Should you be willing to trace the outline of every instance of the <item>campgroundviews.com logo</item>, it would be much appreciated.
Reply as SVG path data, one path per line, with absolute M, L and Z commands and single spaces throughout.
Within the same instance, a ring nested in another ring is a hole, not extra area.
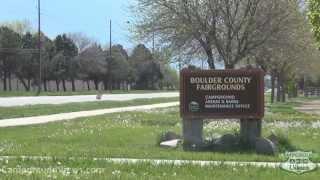
M 313 163 L 310 159 L 311 155 L 312 157 L 312 152 L 307 152 L 298 151 L 294 152 L 287 152 L 285 153 L 285 157 L 289 159 L 285 162 L 280 164 L 280 168 L 287 171 L 295 173 L 300 174 L 312 171 L 316 169 L 317 168 L 317 164 Z

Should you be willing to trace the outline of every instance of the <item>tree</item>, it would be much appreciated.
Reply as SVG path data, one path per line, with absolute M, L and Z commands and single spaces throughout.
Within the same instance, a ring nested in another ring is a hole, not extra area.
M 68 32 L 67 37 L 72 40 L 75 45 L 77 46 L 78 50 L 79 54 L 80 53 L 85 50 L 85 49 L 90 47 L 91 45 L 95 43 L 94 40 L 93 40 L 83 33 L 79 32 L 77 33 L 69 33 Z
M 136 88 L 141 89 L 157 89 L 156 84 L 158 84 L 160 79 L 162 75 L 160 67 L 160 63 L 156 61 L 155 60 L 152 55 L 149 49 L 145 47 L 146 46 L 142 44 L 138 44 L 134 49 L 129 59 L 131 66 L 134 68 L 136 76 Z
M 316 38 L 318 42 L 318 46 L 320 49 L 320 1 L 318 0 L 309 0 L 309 10 L 308 17 L 313 27 L 312 29 Z
M 32 23 L 30 21 L 26 20 L 18 20 L 14 21 L 6 22 L 2 23 L 2 25 L 7 27 L 17 33 L 21 36 L 22 36 L 27 33 L 33 32 Z
M 49 80 L 53 80 L 54 79 L 53 74 L 53 69 L 51 65 L 53 59 L 56 54 L 56 49 L 53 41 L 46 36 L 44 34 L 42 42 L 42 61 L 43 59 L 42 68 L 42 79 L 43 81 L 44 91 L 46 91 L 48 90 L 47 83 Z
M 78 66 L 75 56 L 76 57 L 78 53 L 78 50 L 76 46 L 71 39 L 66 36 L 66 34 L 62 34 L 64 35 L 58 35 L 55 40 L 54 42 L 57 53 L 57 57 L 54 58 L 55 60 L 56 69 L 56 76 L 57 88 L 59 85 L 59 80 L 57 79 L 61 78 L 62 83 L 63 87 L 63 90 L 66 91 L 66 81 L 67 79 L 71 80 L 72 86 L 72 91 L 75 91 L 75 80 L 77 76 L 77 72 Z
M 154 51 L 153 56 L 153 58 L 156 63 L 158 64 L 158 68 L 160 68 L 160 72 L 157 77 L 156 75 L 155 77 L 155 81 L 160 81 L 159 84 L 159 88 L 162 89 L 166 87 L 166 88 L 173 89 L 177 87 L 178 87 L 177 82 L 178 82 L 178 78 L 177 73 L 175 70 L 170 67 L 173 56 L 172 57 L 172 52 L 170 49 L 166 48 L 158 48 Z
M 275 82 L 277 82 L 277 101 L 285 101 L 287 92 L 291 96 L 297 95 L 298 81 L 312 71 L 308 71 L 314 63 L 319 54 L 316 52 L 315 43 L 311 33 L 310 32 L 310 26 L 306 20 L 303 12 L 301 12 L 298 1 L 291 1 L 291 3 L 286 6 L 290 16 L 287 17 L 285 21 L 285 25 L 281 26 L 278 31 L 263 45 L 254 52 L 253 55 L 255 62 L 271 76 L 272 91 L 271 96 L 271 102 L 274 102 L 275 91 L 274 93 L 275 86 Z
M 38 35 L 33 35 L 29 32 L 25 33 L 21 38 L 17 33 L 11 30 L 11 35 L 17 39 L 15 40 L 11 38 L 10 43 L 16 42 L 16 45 L 5 49 L 8 56 L 8 51 L 10 55 L 10 66 L 6 66 L 5 68 L 8 72 L 9 84 L 9 89 L 11 89 L 11 84 L 10 82 L 11 76 L 14 72 L 15 77 L 19 79 L 27 91 L 30 91 L 32 83 L 33 83 L 37 80 L 37 76 L 39 72 L 39 68 L 38 51 L 36 51 L 38 39 Z M 41 34 L 42 41 L 44 45 L 42 48 L 43 58 L 44 61 L 43 74 L 46 79 L 46 75 L 47 63 L 46 62 L 48 53 L 52 47 L 52 43 L 48 48 L 48 43 L 50 44 L 51 40 L 43 34 Z M 10 38 L 10 34 L 7 34 L 7 38 Z
M 201 1 L 195 0 L 136 0 L 135 12 L 139 18 L 134 32 L 138 38 L 144 39 L 148 39 L 155 33 L 160 42 L 169 46 L 176 51 L 182 51 L 193 54 L 205 54 L 210 68 L 215 70 L 215 55 L 223 60 L 226 68 L 233 68 L 241 60 L 249 55 L 251 51 L 264 44 L 267 39 L 273 35 L 282 24 L 283 19 L 287 16 L 286 9 L 282 6 L 288 2 L 285 0 L 272 0 L 268 1 L 256 0 L 205 0 Z
M 105 90 L 110 89 L 108 90 L 112 90 L 114 85 L 118 85 L 116 86 L 120 88 L 122 83 L 124 85 L 128 84 L 127 83 L 128 77 L 130 71 L 128 59 L 128 55 L 126 51 L 123 47 L 123 46 L 118 44 L 111 47 L 111 58 L 110 55 L 110 50 L 106 51 L 105 51 L 107 66 L 107 73 L 105 76 L 104 80 L 104 84 Z
M 103 80 L 104 76 L 107 72 L 107 63 L 105 59 L 105 55 L 101 47 L 101 46 L 96 43 L 94 43 L 89 47 L 82 51 L 77 58 L 79 59 L 80 77 L 81 78 L 87 81 L 88 90 L 89 88 L 90 90 L 89 80 L 93 80 L 95 87 L 96 90 L 99 90 L 99 82 Z
M 11 84 L 11 76 L 16 65 L 16 56 L 18 48 L 20 48 L 21 44 L 21 39 L 20 35 L 7 27 L 2 26 L 0 29 L 0 68 L 2 73 L 3 81 L 3 87 L 4 91 L 7 91 L 7 80 L 9 80 L 9 90 L 11 90 L 12 89 Z
M 37 54 L 33 51 L 31 51 L 31 49 L 35 49 L 36 43 L 36 38 L 29 32 L 27 32 L 22 38 L 22 50 L 26 50 L 23 52 L 25 53 L 19 54 L 19 62 L 15 71 L 16 76 L 20 81 L 23 85 L 27 91 L 30 91 L 31 85 L 31 81 L 35 79 L 37 73 L 38 62 Z
M 163 72 L 163 82 L 162 82 L 165 87 L 169 90 L 177 89 L 179 86 L 179 80 L 177 71 L 169 66 L 165 66 Z

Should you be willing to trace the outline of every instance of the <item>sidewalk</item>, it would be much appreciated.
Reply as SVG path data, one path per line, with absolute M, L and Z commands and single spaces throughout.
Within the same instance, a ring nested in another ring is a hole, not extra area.
M 319 115 L 320 113 L 320 100 L 313 100 L 315 101 L 311 101 L 305 102 L 301 105 L 303 106 L 297 107 L 295 107 L 295 109 L 301 112 L 315 115 Z
M 164 92 L 160 93 L 152 93 L 130 94 L 104 94 L 100 100 L 96 100 L 96 95 L 85 95 L 63 96 L 49 96 L 27 97 L 0 97 L 0 107 L 6 107 L 21 106 L 28 105 L 49 104 L 63 104 L 68 103 L 85 102 L 106 101 L 125 101 L 138 99 L 167 98 L 175 97 L 179 97 L 179 93 L 177 92 Z
M 160 159 L 145 159 L 123 158 L 96 158 L 76 157 L 69 157 L 63 160 L 74 161 L 82 160 L 99 161 L 103 161 L 111 163 L 120 164 L 137 164 L 146 163 L 156 165 L 168 165 L 181 166 L 185 165 L 202 166 L 232 166 L 230 167 L 243 166 L 261 167 L 270 168 L 280 168 L 280 164 L 285 162 L 266 162 L 244 161 L 217 161 L 195 160 L 182 160 Z M 7 160 L 16 160 L 18 159 L 24 161 L 33 161 L 31 160 L 40 161 L 53 161 L 51 160 L 56 159 L 59 157 L 41 156 L 0 156 L 0 161 Z M 320 163 L 314 163 L 319 167 L 320 167 Z

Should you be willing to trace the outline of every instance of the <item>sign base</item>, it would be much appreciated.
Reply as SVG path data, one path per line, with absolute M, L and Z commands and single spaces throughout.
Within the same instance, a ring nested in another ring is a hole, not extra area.
M 240 119 L 240 132 L 241 144 L 247 147 L 248 148 L 255 148 L 255 143 L 257 138 L 261 137 L 261 130 L 262 120 L 260 119 Z
M 183 118 L 182 122 L 183 126 L 183 140 L 184 138 L 183 149 L 186 150 L 200 150 L 203 145 L 203 137 L 202 139 L 203 131 L 203 119 L 195 119 Z
M 201 150 L 204 146 L 203 137 L 203 119 L 197 118 L 199 119 L 189 118 L 183 118 L 182 122 L 183 126 L 183 149 L 193 151 L 197 150 Z M 241 119 L 240 122 L 240 146 L 241 146 L 246 149 L 255 149 L 255 145 L 257 138 L 261 138 L 261 130 L 262 120 L 260 119 Z

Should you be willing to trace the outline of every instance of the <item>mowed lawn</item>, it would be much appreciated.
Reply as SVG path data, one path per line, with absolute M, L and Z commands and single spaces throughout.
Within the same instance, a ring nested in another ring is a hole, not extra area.
M 181 129 L 181 125 L 178 108 L 166 108 L 164 109 L 152 110 L 148 112 L 131 112 L 93 117 L 34 126 L 22 127 L 1 128 L 0 135 L 0 155 L 28 155 L 51 156 L 63 157 L 78 156 L 90 157 L 137 158 L 183 159 L 210 160 L 221 160 L 276 161 L 281 160 L 280 157 L 263 156 L 248 152 L 244 153 L 229 153 L 225 154 L 221 153 L 203 152 L 184 152 L 182 148 L 174 149 L 168 149 L 162 148 L 157 145 L 158 136 L 163 132 L 168 131 L 173 131 L 180 133 Z M 283 127 L 283 125 L 277 127 L 277 123 L 271 124 L 265 122 L 263 132 L 264 136 L 270 135 L 271 130 L 286 135 L 293 145 L 302 150 L 312 150 L 320 154 L 320 136 L 318 128 L 312 128 L 310 122 L 305 122 L 303 127 Z M 217 136 L 238 131 L 238 123 L 232 122 L 215 121 L 205 126 L 204 131 L 205 137 Z
M 63 160 L 69 157 L 85 157 L 90 159 L 95 157 L 110 158 L 141 158 L 164 159 L 201 160 L 260 161 L 286 161 L 281 155 L 273 156 L 257 155 L 253 152 L 237 152 L 229 153 L 207 152 L 186 152 L 180 147 L 173 149 L 162 148 L 157 145 L 158 137 L 162 132 L 169 131 L 181 132 L 181 121 L 178 107 L 174 107 L 140 112 L 132 112 L 84 118 L 74 121 L 69 121 L 33 126 L 4 128 L 0 128 L 0 156 L 46 156 L 55 157 L 55 161 L 37 161 L 1 160 L 2 166 L 6 168 L 27 167 L 36 167 L 40 168 L 55 167 L 80 168 L 82 172 L 87 168 L 102 168 L 104 172 L 96 174 L 84 172 L 81 176 L 90 178 L 95 177 L 103 179 L 116 178 L 131 179 L 211 179 L 215 178 L 220 179 L 315 179 L 320 176 L 319 170 L 299 176 L 276 169 L 244 167 L 209 167 L 187 166 L 178 167 L 166 166 L 156 166 L 148 164 L 128 165 L 120 165 L 103 162 L 81 161 L 73 161 Z M 272 132 L 285 136 L 292 147 L 296 150 L 312 151 L 320 155 L 320 128 L 317 116 L 296 112 L 293 107 L 301 104 L 295 102 L 269 106 L 263 125 L 263 135 L 268 136 Z M 205 123 L 204 132 L 205 139 L 215 138 L 227 133 L 234 133 L 239 131 L 239 123 L 232 121 L 222 120 Z M 31 174 L 30 177 L 42 179 L 52 175 L 58 178 L 71 178 L 63 173 L 45 173 Z M 16 179 L 22 177 L 17 172 L 3 177 Z M 313 157 L 314 162 L 320 162 L 320 157 Z M 11 170 L 3 169 L 4 173 Z M 76 174 L 73 178 L 79 178 Z
M 132 165 L 128 164 L 112 164 L 108 163 L 99 165 L 104 168 L 96 169 L 80 169 L 75 167 L 74 169 L 58 169 L 64 166 L 57 164 L 60 162 L 55 162 L 55 166 L 52 170 L 53 164 L 47 165 L 47 166 L 52 168 L 44 168 L 42 173 L 31 173 L 27 170 L 23 173 L 6 174 L 0 175 L 1 178 L 6 179 L 15 179 L 32 180 L 55 179 L 62 180 L 85 179 L 92 180 L 90 179 L 101 180 L 111 179 L 140 180 L 148 180 L 152 179 L 161 180 L 205 180 L 277 180 L 318 180 L 320 175 L 320 171 L 309 172 L 301 175 L 298 175 L 277 169 L 250 167 L 210 166 L 204 166 L 206 167 L 187 165 L 180 166 L 168 165 L 160 165 L 144 164 L 146 163 Z M 45 173 L 51 170 L 59 172 Z M 83 163 L 89 167 L 88 163 Z M 82 163 L 81 167 L 83 167 Z

